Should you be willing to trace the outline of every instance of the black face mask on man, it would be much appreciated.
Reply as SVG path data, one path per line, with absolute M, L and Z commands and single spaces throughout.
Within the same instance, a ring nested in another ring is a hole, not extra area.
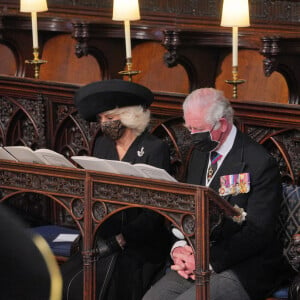
M 219 141 L 216 141 L 212 139 L 211 132 L 209 131 L 205 131 L 203 132 L 191 133 L 192 142 L 193 143 L 195 148 L 201 152 L 210 152 L 216 149 L 219 143 Z
M 101 123 L 101 127 L 102 133 L 113 140 L 118 140 L 124 133 L 126 127 L 122 124 L 120 120 L 112 120 L 114 121 L 109 121 Z

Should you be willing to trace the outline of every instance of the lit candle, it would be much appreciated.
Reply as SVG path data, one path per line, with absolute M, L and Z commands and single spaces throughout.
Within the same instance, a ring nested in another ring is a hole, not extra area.
M 136 20 L 140 20 L 139 4 L 138 0 L 114 0 L 113 3 L 113 17 L 112 19 L 116 21 L 124 21 L 125 39 L 126 53 L 126 57 L 127 59 L 132 57 L 131 48 L 131 42 L 130 25 L 130 21 Z
M 130 21 L 128 20 L 124 20 L 125 37 L 126 54 L 126 58 L 130 58 L 132 57 L 131 50 L 131 43 L 130 26 Z
M 233 67 L 237 67 L 238 65 L 238 28 L 237 26 L 233 26 L 232 29 L 232 65 Z
M 39 47 L 38 44 L 38 39 L 37 22 L 37 12 L 31 12 L 32 26 L 32 32 L 33 44 L 33 48 L 37 48 Z

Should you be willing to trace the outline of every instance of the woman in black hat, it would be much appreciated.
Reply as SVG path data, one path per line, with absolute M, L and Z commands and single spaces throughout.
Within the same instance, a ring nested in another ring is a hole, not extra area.
M 162 216 L 152 211 L 140 208 L 132 208 L 123 211 L 109 218 L 98 231 L 95 244 L 95 250 L 98 255 L 96 277 L 96 299 L 115 300 L 139 300 L 157 277 L 164 266 L 170 250 L 170 237 L 165 225 L 165 221 Z M 169 171 L 170 166 L 168 146 L 164 142 L 148 133 L 146 129 L 150 120 L 150 112 L 148 108 L 153 101 L 153 93 L 145 87 L 135 83 L 121 80 L 108 80 L 90 84 L 79 89 L 75 96 L 75 103 L 81 116 L 88 121 L 99 120 L 102 134 L 96 140 L 94 150 L 94 156 L 106 159 L 126 161 L 132 163 L 146 163 Z M 80 251 L 61 267 L 64 280 L 64 299 L 73 300 L 82 299 L 83 291 L 83 279 L 82 258 Z

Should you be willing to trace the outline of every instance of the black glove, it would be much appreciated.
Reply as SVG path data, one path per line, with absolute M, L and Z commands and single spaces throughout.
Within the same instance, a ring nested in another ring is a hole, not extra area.
M 72 242 L 70 250 L 70 256 L 74 255 L 80 251 L 81 251 L 82 247 L 82 237 L 81 235 L 77 235 L 79 236 Z
M 289 285 L 288 299 L 294 300 L 298 300 L 300 296 L 300 274 L 298 274 L 295 278 L 290 286 Z
M 100 239 L 98 239 L 96 243 L 96 247 L 94 250 L 95 255 L 99 257 L 104 257 L 108 256 L 113 253 L 121 251 L 122 249 L 117 240 L 115 236 L 112 237 L 106 240 Z

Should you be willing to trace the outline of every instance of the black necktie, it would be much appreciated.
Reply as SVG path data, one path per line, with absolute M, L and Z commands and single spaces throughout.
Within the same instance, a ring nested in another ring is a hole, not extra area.
M 210 154 L 210 161 L 211 161 L 208 171 L 207 176 L 209 182 L 213 176 L 213 175 L 217 169 L 217 162 L 222 156 L 222 155 L 215 151 L 212 151 Z

